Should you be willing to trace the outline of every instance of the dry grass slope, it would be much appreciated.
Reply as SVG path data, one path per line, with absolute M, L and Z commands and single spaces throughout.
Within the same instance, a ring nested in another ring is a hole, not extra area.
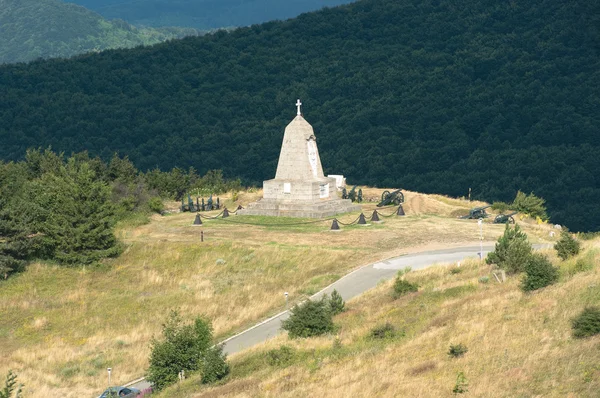
M 91 396 L 105 387 L 107 366 L 112 366 L 114 383 L 122 383 L 140 376 L 147 366 L 150 338 L 160 332 L 160 325 L 169 309 L 179 308 L 184 316 L 206 315 L 212 319 L 217 337 L 225 337 L 283 309 L 283 291 L 289 291 L 292 302 L 301 300 L 355 268 L 376 261 L 405 253 L 445 246 L 478 244 L 478 231 L 475 222 L 455 219 L 454 213 L 466 211 L 472 204 L 459 200 L 406 192 L 406 218 L 386 217 L 384 223 L 365 227 L 345 227 L 341 233 L 329 233 L 329 222 L 295 226 L 254 226 L 216 220 L 207 221 L 201 228 L 190 226 L 194 216 L 187 213 L 153 218 L 150 224 L 134 227 L 124 227 L 117 232 L 128 247 L 120 258 L 92 268 L 63 268 L 48 264 L 34 264 L 23 274 L 0 283 L 0 375 L 13 368 L 25 384 L 28 396 L 60 397 Z M 535 241 L 548 239 L 549 226 L 524 223 L 526 230 Z M 485 229 L 485 240 L 491 242 L 501 234 L 503 227 L 489 224 Z M 270 219 L 233 216 L 230 220 L 269 223 Z M 240 202 L 245 204 L 260 196 L 260 192 L 240 194 Z M 379 197 L 382 190 L 364 188 L 365 196 Z M 375 207 L 375 203 L 363 203 L 364 213 L 369 215 Z M 352 221 L 356 214 L 339 217 L 345 221 Z M 200 231 L 204 231 L 206 241 L 200 244 Z M 227 205 L 233 209 L 238 205 L 228 200 Z M 381 210 L 386 214 L 393 210 Z
M 283 335 L 261 346 L 231 357 L 233 374 L 223 386 L 200 389 L 194 377 L 166 392 L 161 396 L 226 397 L 304 397 L 308 396 L 357 397 L 450 397 L 459 372 L 464 372 L 468 382 L 468 397 L 597 397 L 600 390 L 600 336 L 582 340 L 572 339 L 570 319 L 587 305 L 600 302 L 600 240 L 587 244 L 587 251 L 578 258 L 591 265 L 591 269 L 574 274 L 569 271 L 576 259 L 561 264 L 562 278 L 560 283 L 531 294 L 521 293 L 518 278 L 511 278 L 504 285 L 496 282 L 480 283 L 479 277 L 489 276 L 490 268 L 476 261 L 463 264 L 461 273 L 452 273 L 447 265 L 407 274 L 406 279 L 422 286 L 419 292 L 396 300 L 391 299 L 391 281 L 347 303 L 348 311 L 335 318 L 341 329 L 336 336 L 291 341 Z M 267 360 L 266 352 L 283 344 L 296 348 L 296 357 L 290 366 L 271 366 Z M 397 331 L 396 337 L 380 340 L 369 338 L 372 328 L 387 323 L 394 325 Z M 450 344 L 465 344 L 469 351 L 459 359 L 447 356 Z

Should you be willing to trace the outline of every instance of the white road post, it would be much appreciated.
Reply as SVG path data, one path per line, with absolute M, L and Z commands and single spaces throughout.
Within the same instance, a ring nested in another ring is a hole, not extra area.
M 112 368 L 107 368 L 108 374 L 108 385 L 110 388 L 111 384 L 111 374 Z
M 285 308 L 287 311 L 288 305 L 288 294 L 289 296 L 288 292 L 286 292 L 284 293 L 285 297 Z

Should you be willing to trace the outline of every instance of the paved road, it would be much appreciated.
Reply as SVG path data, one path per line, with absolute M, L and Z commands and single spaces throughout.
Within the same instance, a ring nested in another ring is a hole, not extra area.
M 394 278 L 399 270 L 409 267 L 413 270 L 420 270 L 438 264 L 453 263 L 471 257 L 478 257 L 480 250 L 478 246 L 456 248 L 430 251 L 400 256 L 362 267 L 348 274 L 311 297 L 311 299 L 318 299 L 325 294 L 330 294 L 334 289 L 338 291 L 345 301 L 359 295 L 376 286 L 381 282 Z M 230 354 L 236 353 L 270 339 L 281 333 L 281 321 L 289 317 L 289 311 L 284 311 L 242 332 L 223 341 L 225 353 Z M 135 388 L 143 389 L 151 387 L 149 383 L 142 379 L 131 384 Z M 483 250 L 484 256 L 495 248 L 490 245 L 484 245 Z M 535 244 L 534 249 L 540 249 L 551 247 L 547 244 Z
M 329 294 L 335 289 L 340 293 L 344 300 L 348 300 L 359 295 L 376 286 L 382 281 L 393 279 L 399 270 L 410 266 L 412 270 L 420 270 L 437 264 L 452 263 L 471 257 L 477 257 L 480 251 L 480 246 L 472 246 L 431 251 L 405 255 L 362 267 L 348 274 L 321 291 L 312 296 L 311 299 L 318 299 L 324 294 Z M 281 321 L 289 317 L 289 311 L 284 311 L 224 341 L 224 351 L 228 354 L 236 353 L 272 338 L 280 333 Z M 151 386 L 145 380 L 141 380 L 131 385 L 137 388 L 144 389 Z M 484 255 L 493 250 L 493 246 L 485 245 L 483 249 Z M 543 247 L 540 245 L 533 245 L 537 248 Z

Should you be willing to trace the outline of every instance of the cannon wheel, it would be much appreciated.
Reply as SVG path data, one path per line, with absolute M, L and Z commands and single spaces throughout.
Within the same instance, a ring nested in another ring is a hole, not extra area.
M 398 192 L 394 201 L 395 205 L 399 205 L 405 202 L 404 194 L 402 192 Z
M 381 198 L 381 202 L 384 202 L 388 197 L 391 194 L 390 191 L 387 190 L 383 192 Z
M 511 224 L 515 224 L 515 219 L 512 217 L 514 216 L 510 216 L 507 222 L 507 223 Z

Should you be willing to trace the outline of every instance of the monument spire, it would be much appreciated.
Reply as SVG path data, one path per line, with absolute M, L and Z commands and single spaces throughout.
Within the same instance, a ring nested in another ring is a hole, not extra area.
M 298 99 L 296 104 L 297 108 L 297 115 L 300 116 L 302 115 L 301 110 L 302 103 L 301 103 L 300 99 Z

